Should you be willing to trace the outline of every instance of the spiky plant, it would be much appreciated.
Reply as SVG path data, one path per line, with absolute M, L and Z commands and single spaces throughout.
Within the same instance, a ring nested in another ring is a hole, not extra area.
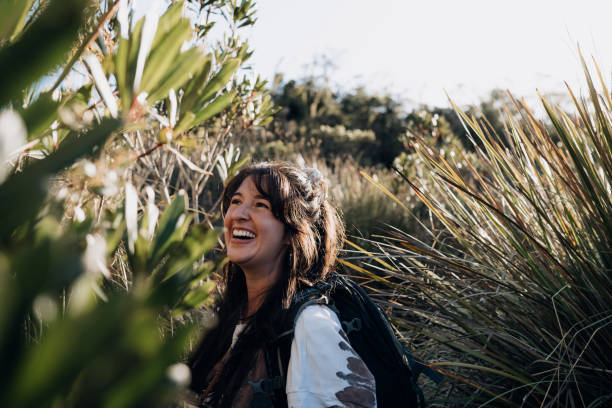
M 445 157 L 417 135 L 413 135 L 414 160 L 424 161 L 435 179 L 424 189 L 417 180 L 404 179 L 427 206 L 440 227 L 429 228 L 421 224 L 431 238 L 426 242 L 399 230 L 379 240 L 380 251 L 364 271 L 388 288 L 384 293 L 394 295 L 396 321 L 411 335 L 413 346 L 456 385 L 445 404 L 469 405 L 554 406 L 604 406 L 612 400 L 612 287 L 610 280 L 612 265 L 612 99 L 598 68 L 599 90 L 595 84 L 583 59 L 589 97 L 577 97 L 568 86 L 575 112 L 566 112 L 541 98 L 549 123 L 539 122 L 525 104 L 513 99 L 515 116 L 506 108 L 506 131 L 504 135 L 495 134 L 485 120 L 468 116 L 455 106 L 475 144 L 475 156 Z

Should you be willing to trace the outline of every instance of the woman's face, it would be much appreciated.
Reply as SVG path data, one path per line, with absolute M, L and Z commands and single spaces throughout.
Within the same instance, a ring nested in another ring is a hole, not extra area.
M 251 270 L 272 273 L 281 266 L 283 257 L 288 245 L 285 235 L 285 225 L 273 215 L 270 203 L 257 189 L 250 175 L 243 182 L 231 198 L 224 220 L 225 234 L 225 241 L 229 260 L 238 265 L 246 272 Z

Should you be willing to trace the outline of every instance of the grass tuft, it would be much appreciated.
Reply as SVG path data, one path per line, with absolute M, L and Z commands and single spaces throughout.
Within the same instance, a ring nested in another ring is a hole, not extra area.
M 411 135 L 414 160 L 423 161 L 433 179 L 424 186 L 400 173 L 404 181 L 425 204 L 434 222 L 419 224 L 425 230 L 410 234 L 399 228 L 378 237 L 374 245 L 381 251 L 372 255 L 386 262 L 362 263 L 360 267 L 385 278 L 376 282 L 377 293 L 389 306 L 399 327 L 410 335 L 413 350 L 446 373 L 453 384 L 449 395 L 434 397 L 446 404 L 501 406 L 602 406 L 609 402 L 612 383 L 612 291 L 610 276 L 612 265 L 612 99 L 596 64 L 597 85 L 583 59 L 589 97 L 577 97 L 568 86 L 575 110 L 569 113 L 541 98 L 548 122 L 539 121 L 525 104 L 511 97 L 512 105 L 504 108 L 506 133 L 498 135 L 486 121 L 468 115 L 454 106 L 474 144 L 474 154 L 446 156 L 417 134 Z

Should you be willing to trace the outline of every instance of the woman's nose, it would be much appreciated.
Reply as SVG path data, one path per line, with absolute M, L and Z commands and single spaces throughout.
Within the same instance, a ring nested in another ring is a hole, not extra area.
M 235 219 L 247 219 L 250 217 L 249 208 L 245 203 L 243 203 L 234 208 L 232 215 Z

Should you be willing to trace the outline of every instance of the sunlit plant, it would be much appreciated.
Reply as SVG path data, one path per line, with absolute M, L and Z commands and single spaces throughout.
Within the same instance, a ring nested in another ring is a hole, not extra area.
M 365 270 L 354 266 L 387 289 L 379 290 L 395 313 L 396 323 L 408 332 L 413 345 L 430 366 L 446 374 L 457 387 L 446 402 L 469 406 L 608 406 L 612 398 L 612 289 L 609 278 L 612 265 L 612 99 L 598 68 L 599 91 L 585 65 L 589 97 L 578 97 L 569 89 L 576 110 L 567 113 L 541 97 L 549 127 L 535 119 L 529 108 L 520 102 L 506 108 L 506 134 L 495 134 L 485 119 L 477 120 L 455 107 L 474 142 L 475 157 L 445 155 L 417 134 L 411 135 L 416 156 L 425 163 L 435 180 L 425 190 L 418 179 L 403 178 L 428 208 L 435 223 L 423 223 L 420 230 L 430 235 L 425 240 L 398 229 L 378 239 L 379 252 L 371 256 Z M 388 195 L 402 206 L 403 200 L 387 191 Z
M 253 1 L 174 1 L 167 9 L 161 1 L 152 2 L 145 16 L 136 21 L 128 0 L 79 2 L 75 0 L 26 1 L 0 3 L 0 322 L 0 357 L 3 373 L 0 382 L 0 406 L 38 407 L 51 406 L 101 406 L 108 407 L 167 406 L 173 403 L 175 392 L 189 383 L 189 369 L 180 362 L 194 336 L 190 313 L 207 302 L 213 286 L 208 275 L 224 261 L 210 254 L 219 232 L 211 227 L 216 215 L 201 209 L 200 195 L 230 142 L 230 134 L 266 122 L 274 110 L 264 91 L 265 82 L 240 75 L 240 68 L 252 53 L 239 38 L 239 29 L 255 23 Z M 215 45 L 203 42 L 212 25 L 198 18 L 202 15 L 224 15 L 230 33 Z M 228 164 L 233 172 L 236 156 Z

